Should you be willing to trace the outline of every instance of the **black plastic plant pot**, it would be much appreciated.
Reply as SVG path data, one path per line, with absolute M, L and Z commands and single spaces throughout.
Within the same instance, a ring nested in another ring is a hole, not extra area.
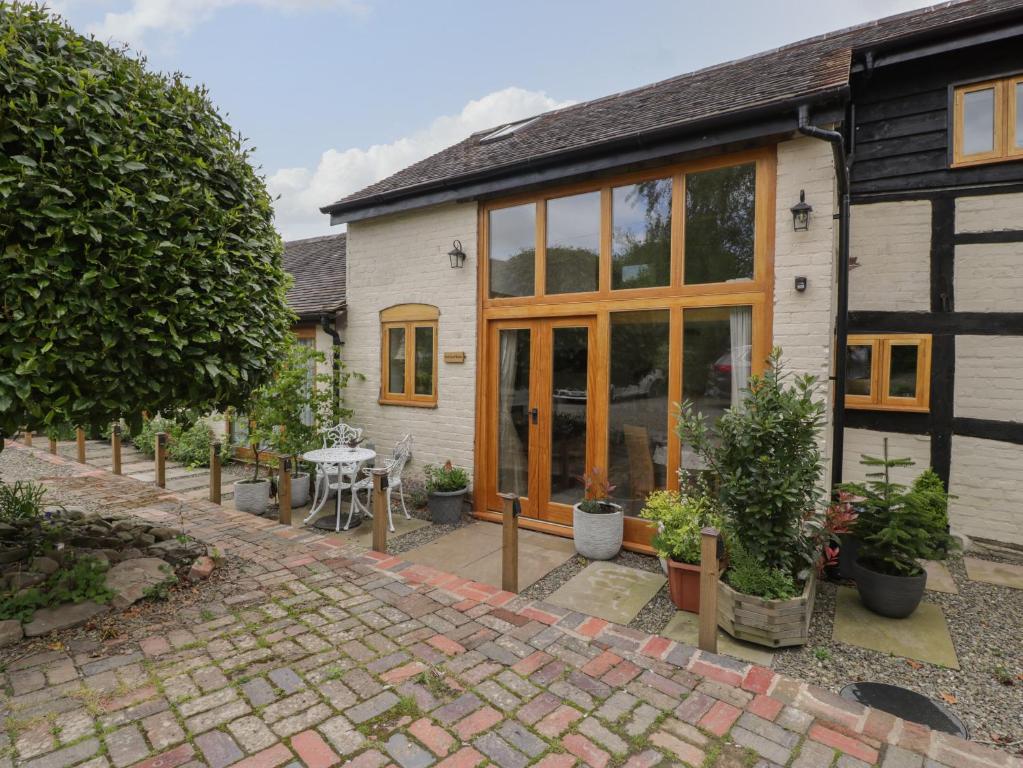
M 855 560 L 855 579 L 861 602 L 870 610 L 882 616 L 893 618 L 905 618 L 911 615 L 921 602 L 927 582 L 927 575 L 925 571 L 915 576 L 901 576 L 885 574 L 872 569 L 859 559 Z
M 859 540 L 851 533 L 843 533 L 839 535 L 839 553 L 837 569 L 839 577 L 844 579 L 853 580 L 856 578 L 855 567 L 856 560 L 858 556 L 859 544 Z

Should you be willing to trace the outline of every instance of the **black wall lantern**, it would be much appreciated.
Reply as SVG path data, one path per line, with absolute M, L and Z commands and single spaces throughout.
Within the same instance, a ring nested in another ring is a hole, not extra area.
M 451 268 L 462 268 L 466 259 L 466 255 L 462 248 L 461 242 L 457 239 L 453 241 L 453 248 L 448 253 Z
M 809 222 L 810 214 L 813 210 L 812 206 L 805 202 L 805 191 L 801 189 L 799 202 L 794 205 L 790 208 L 793 218 L 793 223 L 794 231 L 807 231 L 809 228 Z

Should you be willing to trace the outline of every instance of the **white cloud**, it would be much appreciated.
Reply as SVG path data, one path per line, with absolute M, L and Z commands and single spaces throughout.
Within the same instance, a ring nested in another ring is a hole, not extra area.
M 187 34 L 198 24 L 208 20 L 220 9 L 237 6 L 254 6 L 265 9 L 292 12 L 309 10 L 338 9 L 359 13 L 366 12 L 367 6 L 360 0 L 131 0 L 130 6 L 123 12 L 107 12 L 101 21 L 88 25 L 87 30 L 100 39 L 127 43 L 138 48 L 144 48 L 146 35 L 151 33 L 174 34 Z
M 302 167 L 281 169 L 271 175 L 268 182 L 272 194 L 281 196 L 275 203 L 277 226 L 286 240 L 329 233 L 328 217 L 319 212 L 319 208 L 388 176 L 478 131 L 569 105 L 571 101 L 557 101 L 543 92 L 510 87 L 468 102 L 458 114 L 438 117 L 425 128 L 387 144 L 374 145 L 368 148 L 327 149 L 314 170 Z

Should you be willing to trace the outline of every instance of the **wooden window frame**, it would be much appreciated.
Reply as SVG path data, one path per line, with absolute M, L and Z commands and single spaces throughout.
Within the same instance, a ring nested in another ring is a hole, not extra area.
M 925 412 L 930 411 L 929 402 L 932 336 L 928 334 L 849 334 L 846 346 L 871 346 L 871 396 L 846 395 L 845 408 L 850 409 L 888 411 Z M 915 346 L 918 351 L 916 378 L 916 394 L 914 398 L 894 397 L 889 394 L 891 367 L 891 350 L 892 346 Z
M 382 405 L 433 408 L 437 406 L 439 385 L 438 378 L 439 312 L 436 307 L 422 304 L 406 304 L 391 307 L 380 312 L 381 332 L 381 373 L 378 403 Z M 432 368 L 432 391 L 429 395 L 415 394 L 416 343 L 416 329 L 425 327 L 432 330 L 433 341 Z M 390 331 L 396 328 L 403 329 L 405 336 L 405 355 L 404 392 L 389 392 Z
M 1023 147 L 1015 147 L 1014 142 L 1016 124 L 1015 113 L 1016 85 L 1023 82 L 1023 75 L 1016 75 L 953 86 L 951 127 L 952 133 L 952 158 L 951 167 L 958 168 L 1023 159 Z M 965 155 L 962 148 L 963 136 L 965 94 L 988 89 L 994 89 L 994 138 L 992 151 Z

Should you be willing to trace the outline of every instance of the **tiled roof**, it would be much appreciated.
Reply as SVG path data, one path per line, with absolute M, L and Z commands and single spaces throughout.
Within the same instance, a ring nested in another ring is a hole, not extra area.
M 294 283 L 288 293 L 287 300 L 289 307 L 300 316 L 332 313 L 343 307 L 346 301 L 346 233 L 284 242 L 284 269 L 294 277 Z
M 803 100 L 838 94 L 848 85 L 852 51 L 877 48 L 943 33 L 949 28 L 985 24 L 999 15 L 1023 10 L 1021 0 L 962 0 L 913 11 L 815 37 L 756 55 L 693 72 L 639 88 L 546 113 L 506 137 L 490 142 L 480 140 L 501 126 L 480 132 L 320 210 L 326 213 L 353 209 L 395 198 L 413 196 L 444 185 L 451 186 L 533 164 L 554 163 L 574 153 L 608 151 L 629 140 L 682 134 L 708 121 Z

